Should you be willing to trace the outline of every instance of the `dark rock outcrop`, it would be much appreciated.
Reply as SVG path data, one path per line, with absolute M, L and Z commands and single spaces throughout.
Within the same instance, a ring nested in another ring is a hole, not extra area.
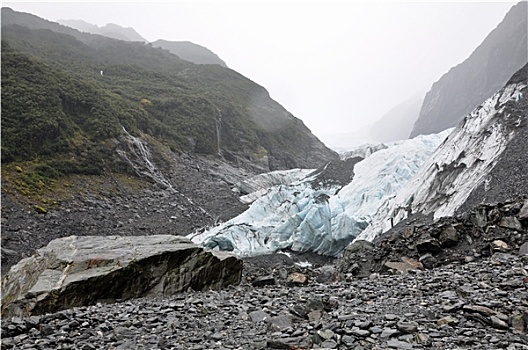
M 421 134 L 435 133 L 457 125 L 465 116 L 504 85 L 512 75 L 528 61 L 527 38 L 528 27 L 527 22 L 527 2 L 523 1 L 512 7 L 503 20 L 486 38 L 464 62 L 451 69 L 438 80 L 426 95 L 418 118 L 411 133 L 411 138 Z
M 510 105 L 505 114 L 508 115 L 516 115 L 520 118 L 513 120 L 504 119 L 503 127 L 514 135 L 504 150 L 495 166 L 488 174 L 485 181 L 472 191 L 461 210 L 466 210 L 471 207 L 483 202 L 499 202 L 528 195 L 528 113 L 528 99 L 524 96 L 517 103 Z M 508 84 L 527 83 L 528 75 L 528 63 L 511 78 Z
M 242 261 L 231 255 L 206 252 L 186 238 L 168 235 L 126 237 L 114 236 L 105 237 L 93 236 L 79 237 L 75 236 L 54 240 L 31 257 L 22 260 L 9 271 L 2 279 L 2 317 L 42 314 L 78 306 L 91 305 L 101 301 L 110 301 L 147 296 L 176 294 L 189 288 L 195 290 L 216 289 L 240 282 L 242 270 Z
M 489 257 L 496 253 L 503 253 L 523 255 L 523 246 L 527 243 L 528 223 L 521 219 L 524 200 L 515 200 L 503 202 L 479 205 L 454 217 L 444 217 L 434 222 L 425 217 L 412 219 L 402 222 L 370 243 L 365 241 L 357 241 L 346 248 L 342 256 L 336 263 L 341 274 L 350 274 L 361 277 L 367 277 L 374 273 L 403 272 L 414 269 L 430 269 L 452 263 L 466 263 L 482 257 Z

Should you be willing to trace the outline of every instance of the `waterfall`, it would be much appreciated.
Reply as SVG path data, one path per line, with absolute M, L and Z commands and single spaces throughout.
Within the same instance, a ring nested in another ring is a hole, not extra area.
M 213 216 L 200 206 L 194 203 L 191 198 L 188 197 L 174 188 L 168 179 L 166 179 L 161 171 L 154 164 L 151 159 L 151 154 L 147 143 L 140 139 L 128 133 L 126 129 L 122 127 L 124 133 L 123 138 L 124 142 L 121 143 L 125 149 L 118 148 L 117 150 L 118 154 L 124 158 L 133 168 L 138 175 L 149 178 L 162 187 L 182 197 L 191 205 L 196 207 L 204 214 L 211 219 Z
M 156 166 L 152 163 L 150 151 L 146 143 L 142 140 L 128 133 L 126 129 L 122 127 L 124 134 L 124 144 L 127 148 L 126 150 L 118 149 L 117 151 L 133 168 L 139 176 L 148 177 L 164 188 L 174 190 L 171 184 L 163 175 Z

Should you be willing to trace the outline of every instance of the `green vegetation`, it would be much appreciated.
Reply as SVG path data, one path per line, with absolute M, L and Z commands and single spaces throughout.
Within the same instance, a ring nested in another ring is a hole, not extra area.
M 30 192 L 42 184 L 71 174 L 99 175 L 108 170 L 114 172 L 126 172 L 128 166 L 116 156 L 115 148 L 124 128 L 133 135 L 148 134 L 175 152 L 191 152 L 214 155 L 218 153 L 217 127 L 220 127 L 220 148 L 249 158 L 256 156 L 261 158 L 268 154 L 288 154 L 288 160 L 304 154 L 314 140 L 307 128 L 270 98 L 266 90 L 232 70 L 216 65 L 196 65 L 182 60 L 165 50 L 136 42 L 126 42 L 62 29 L 37 17 L 2 10 L 2 111 L 1 152 L 3 165 L 33 163 L 29 170 L 20 172 Z

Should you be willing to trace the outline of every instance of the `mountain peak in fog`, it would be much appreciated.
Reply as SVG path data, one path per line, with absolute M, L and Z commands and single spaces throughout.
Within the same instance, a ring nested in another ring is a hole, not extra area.
M 112 23 L 107 24 L 101 27 L 87 22 L 83 20 L 78 20 L 66 19 L 64 20 L 58 20 L 58 23 L 78 30 L 84 32 L 101 35 L 119 40 L 147 42 L 147 40 L 137 33 L 133 28 L 129 27 L 126 28 Z

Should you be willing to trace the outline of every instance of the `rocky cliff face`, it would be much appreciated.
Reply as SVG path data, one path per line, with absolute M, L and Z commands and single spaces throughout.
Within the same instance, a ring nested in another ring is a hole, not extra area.
M 408 217 L 409 213 L 431 215 L 436 219 L 452 215 L 465 206 L 479 204 L 484 201 L 498 201 L 507 199 L 528 197 L 528 188 L 526 178 L 526 164 L 528 160 L 527 137 L 528 121 L 526 89 L 528 85 L 528 63 L 515 74 L 504 87 L 464 118 L 463 122 L 456 128 L 407 184 L 373 220 L 373 224 L 362 233 L 361 238 L 371 239 L 390 228 L 390 224 L 385 221 L 389 217 L 397 222 Z
M 427 94 L 421 108 L 419 117 L 415 124 L 410 136 L 412 137 L 422 134 L 435 133 L 457 125 L 465 116 L 504 85 L 512 75 L 528 61 L 527 38 L 527 2 L 523 1 L 512 7 L 503 20 L 486 38 L 465 61 L 450 70 L 435 83 Z
M 67 238 L 54 240 L 47 246 L 38 250 L 35 255 L 21 261 L 2 277 L 2 317 L 41 314 L 74 307 L 94 304 L 99 301 L 111 301 L 117 299 L 174 294 L 192 288 L 193 290 L 216 289 L 239 283 L 242 271 L 242 261 L 233 256 L 209 254 L 185 238 L 166 235 L 123 237 L 115 236 L 101 237 L 87 236 L 83 237 L 71 236 Z

